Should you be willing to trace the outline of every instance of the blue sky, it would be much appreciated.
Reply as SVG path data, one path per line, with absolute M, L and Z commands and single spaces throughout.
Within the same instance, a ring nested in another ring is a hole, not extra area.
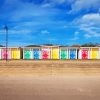
M 100 0 L 0 0 L 0 44 L 5 45 L 5 33 L 3 29 L 4 25 L 7 25 L 9 28 L 9 46 L 22 46 L 34 44 L 55 44 L 64 45 L 81 44 L 88 43 L 86 42 L 100 43 Z

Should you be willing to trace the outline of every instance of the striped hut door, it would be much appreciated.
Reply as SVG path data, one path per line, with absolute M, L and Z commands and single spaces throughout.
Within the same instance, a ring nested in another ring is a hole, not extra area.
M 82 50 L 82 59 L 88 59 L 88 50 Z

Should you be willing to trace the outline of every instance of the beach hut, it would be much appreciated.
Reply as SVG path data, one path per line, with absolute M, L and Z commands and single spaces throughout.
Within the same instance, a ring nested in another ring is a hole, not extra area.
M 21 59 L 21 49 L 16 47 L 12 47 L 11 50 L 11 59 Z
M 98 59 L 100 59 L 100 46 L 99 49 L 99 54 L 98 57 L 99 55 Z
M 11 49 L 9 47 L 6 52 L 6 50 L 5 46 L 4 48 L 2 48 L 1 52 L 2 58 L 3 60 L 10 59 L 11 59 Z
M 77 52 L 78 48 L 69 47 L 69 59 L 77 59 Z
M 29 60 L 27 59 L 33 59 L 33 49 L 30 47 L 26 47 L 24 48 L 23 49 L 23 59 Z
M 79 52 L 79 53 L 78 57 L 79 55 L 79 59 L 90 59 L 90 47 L 80 47 Z
M 64 59 L 62 60 L 67 59 L 68 59 L 68 47 L 60 47 L 60 59 Z
M 59 55 L 59 46 L 52 46 L 51 53 L 51 59 L 59 59 L 60 58 Z
M 49 46 L 42 46 L 41 49 L 41 53 L 42 59 L 50 59 L 51 49 Z
M 78 54 L 78 59 L 82 59 L 82 49 L 80 47 Z
M 0 50 L 0 59 L 2 59 L 2 51 L 1 53 L 2 49 L 1 47 Z
M 82 59 L 89 59 L 89 51 L 87 49 L 83 49 L 82 52 Z
M 99 48 L 97 47 L 94 47 L 90 48 L 90 59 L 99 59 Z
M 32 49 L 33 59 L 38 60 L 36 59 L 41 59 L 41 50 L 40 46 L 36 46 L 32 47 Z

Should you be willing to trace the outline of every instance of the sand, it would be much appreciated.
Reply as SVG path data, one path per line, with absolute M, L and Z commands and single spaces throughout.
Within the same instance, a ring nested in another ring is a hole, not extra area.
M 29 76 L 25 77 L 26 76 L 14 77 L 0 77 L 0 100 L 100 100 L 100 76 L 78 76 L 74 75 L 76 76 L 56 76 L 36 77 Z
M 61 61 L 59 60 L 51 61 L 53 60 L 43 61 L 36 61 L 30 60 L 32 61 L 18 60 L 14 60 L 12 61 L 7 61 L 9 62 L 1 61 L 0 62 L 0 100 L 100 100 L 100 61 L 98 60 L 70 60 L 64 61 L 66 60 Z
M 40 76 L 51 75 L 66 75 L 70 74 L 73 75 L 71 74 L 87 75 L 95 74 L 96 75 L 100 74 L 100 60 L 49 60 L 45 61 L 41 60 L 37 61 L 31 60 L 12 60 L 7 62 L 5 61 L 0 61 L 0 75 L 8 76 L 12 75 L 16 76 L 25 75 Z

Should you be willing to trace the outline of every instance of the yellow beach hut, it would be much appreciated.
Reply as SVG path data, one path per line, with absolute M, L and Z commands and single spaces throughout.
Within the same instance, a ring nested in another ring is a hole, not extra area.
M 59 46 L 52 46 L 51 53 L 51 59 L 59 59 L 60 58 L 59 55 Z
M 90 48 L 90 59 L 99 59 L 99 48 L 97 47 L 94 47 Z
M 11 48 L 11 58 L 14 59 L 21 59 L 21 49 L 19 48 Z

